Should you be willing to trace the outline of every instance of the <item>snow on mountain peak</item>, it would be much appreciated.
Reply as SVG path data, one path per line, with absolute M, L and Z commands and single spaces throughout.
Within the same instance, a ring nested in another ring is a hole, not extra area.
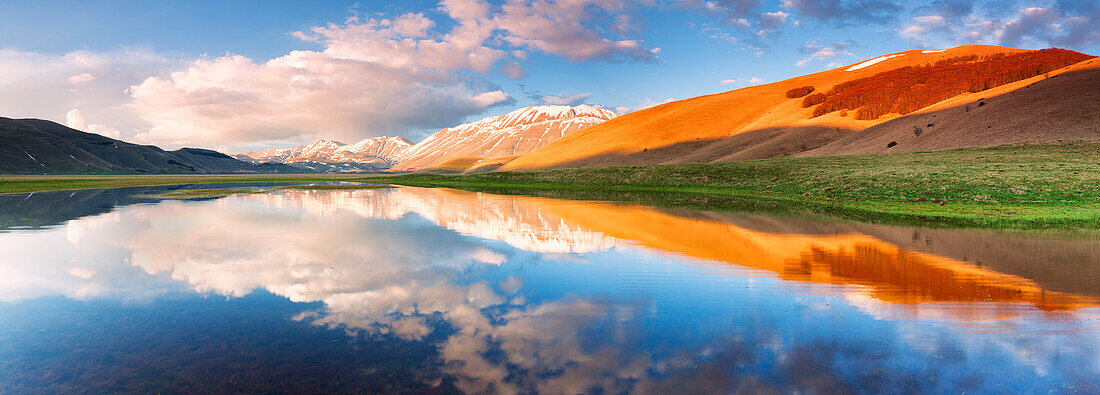
M 412 145 L 409 141 L 399 137 L 393 137 L 381 136 L 364 139 L 354 144 L 349 145 L 336 141 L 320 139 L 306 145 L 288 149 L 270 149 L 260 153 L 247 152 L 243 154 L 261 162 L 287 163 L 310 162 L 337 163 L 371 163 L 385 165 L 392 164 L 395 158 Z
M 467 157 L 479 157 L 483 158 L 516 155 L 526 153 L 570 133 L 614 118 L 617 114 L 609 110 L 589 105 L 568 106 L 564 105 L 537 105 L 518 109 L 502 115 L 486 117 L 480 120 L 443 129 L 406 150 L 399 160 L 398 169 L 409 170 L 427 167 L 453 159 Z

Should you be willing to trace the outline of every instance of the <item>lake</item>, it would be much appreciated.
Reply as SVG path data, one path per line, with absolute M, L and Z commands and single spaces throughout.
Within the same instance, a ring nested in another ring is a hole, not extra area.
M 75 392 L 424 392 L 565 393 L 862 392 L 913 393 L 1100 392 L 1100 239 L 826 222 L 731 213 L 663 209 L 632 203 L 569 200 L 410 187 L 315 191 L 289 190 L 197 200 L 164 200 L 148 197 L 180 186 L 0 195 L 0 393 Z

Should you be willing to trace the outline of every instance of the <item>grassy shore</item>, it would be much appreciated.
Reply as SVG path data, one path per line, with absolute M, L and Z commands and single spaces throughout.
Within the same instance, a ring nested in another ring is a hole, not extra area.
M 346 175 L 128 176 L 0 176 L 0 192 L 26 192 L 44 190 L 219 182 L 263 182 L 355 181 L 431 187 L 446 187 L 493 192 L 589 199 L 638 201 L 661 206 L 742 211 L 760 211 L 803 216 L 821 216 L 862 221 L 940 226 L 1010 229 L 1100 229 L 1100 143 L 1073 143 L 1069 144 L 1021 145 L 933 152 L 808 158 L 779 158 L 728 163 L 507 172 L 466 175 L 413 174 L 390 176 Z
M 374 180 L 404 185 L 461 188 L 495 192 L 543 194 L 547 191 L 559 191 L 558 196 L 580 195 L 604 192 L 680 195 L 672 199 L 698 203 L 684 205 L 734 209 L 772 206 L 778 212 L 818 213 L 851 220 L 940 226 L 1012 229 L 1100 229 L 1100 144 L 1091 143 L 1019 145 L 931 152 L 806 158 L 779 158 L 728 163 L 554 170 L 527 172 L 505 172 L 457 176 L 413 174 Z M 699 196 L 692 200 L 685 195 Z

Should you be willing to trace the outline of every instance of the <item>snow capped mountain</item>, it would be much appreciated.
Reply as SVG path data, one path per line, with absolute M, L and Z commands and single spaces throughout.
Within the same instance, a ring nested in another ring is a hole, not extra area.
M 238 159 L 252 162 L 292 164 L 316 169 L 334 171 L 348 171 L 390 168 L 397 170 L 413 170 L 425 168 L 458 158 L 490 158 L 524 154 L 571 133 L 616 117 L 612 111 L 587 105 L 572 106 L 552 105 L 539 105 L 519 109 L 503 115 L 484 118 L 478 121 L 443 129 L 415 145 L 401 137 L 371 137 L 349 145 L 334 141 L 318 140 L 309 145 L 286 149 L 270 149 L 260 152 L 247 152 L 236 155 Z
M 414 144 L 402 137 L 374 137 L 365 139 L 353 144 L 347 145 L 337 150 L 345 153 L 370 156 L 391 160 L 397 157 Z
M 372 168 L 383 168 L 388 167 L 394 162 L 396 157 L 412 146 L 411 142 L 401 137 L 383 137 L 367 138 L 350 145 L 328 140 L 318 140 L 308 145 L 287 149 L 270 149 L 260 152 L 247 152 L 236 155 L 240 159 L 254 162 L 271 163 L 298 164 L 363 164 L 368 165 Z
M 551 105 L 539 105 L 519 109 L 503 115 L 490 117 L 474 122 L 443 129 L 404 151 L 397 159 L 398 164 L 394 168 L 398 170 L 412 170 L 426 168 L 452 159 L 470 157 L 488 158 L 524 154 L 575 131 L 603 122 L 617 116 L 613 111 L 586 105 L 573 106 Z

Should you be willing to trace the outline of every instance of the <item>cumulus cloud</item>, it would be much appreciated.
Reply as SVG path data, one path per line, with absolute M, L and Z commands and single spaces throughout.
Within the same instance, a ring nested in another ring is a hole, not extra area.
M 0 108 L 6 117 L 39 118 L 68 123 L 68 113 L 78 107 L 81 117 L 96 121 L 90 123 L 102 126 L 106 123 L 115 126 L 96 129 L 101 133 L 113 137 L 131 137 L 140 130 L 150 127 L 133 113 L 122 108 L 131 98 L 125 91 L 126 87 L 139 82 L 151 75 L 163 74 L 182 62 L 146 49 L 128 49 L 104 52 L 76 51 L 58 55 L 29 52 L 12 49 L 0 49 Z
M 759 24 L 761 28 L 757 33 L 758 37 L 764 38 L 776 32 L 778 28 L 786 23 L 787 18 L 791 14 L 780 11 L 776 11 L 774 12 L 767 12 L 760 15 L 760 20 Z
M 696 28 L 713 40 L 724 41 L 733 44 L 742 44 L 744 48 L 752 50 L 759 54 L 763 52 L 766 47 L 770 46 L 768 39 L 780 32 L 780 28 L 788 23 L 791 13 L 780 10 L 765 11 L 760 9 L 764 2 L 760 0 L 715 0 L 711 1 L 693 0 L 684 0 L 677 3 L 683 8 L 704 13 L 713 17 L 727 27 L 729 31 L 708 25 Z
M 512 102 L 509 95 L 481 78 L 460 76 L 458 69 L 486 73 L 506 53 L 483 45 L 492 30 L 465 19 L 470 10 L 449 8 L 460 22 L 445 34 L 431 31 L 435 23 L 421 14 L 408 13 L 391 19 L 350 19 L 346 24 L 321 26 L 296 34 L 301 39 L 318 42 L 325 47 L 320 51 L 296 51 L 261 63 L 237 54 L 195 61 L 186 70 L 174 72 L 167 78 L 152 77 L 130 88 L 133 100 L 128 106 L 154 127 L 137 138 L 141 141 L 173 145 L 243 143 L 311 136 L 353 140 L 361 137 L 407 133 L 410 128 L 426 129 L 449 126 L 470 115 L 480 113 L 493 106 Z
M 245 147 L 250 145 L 298 142 L 318 137 L 352 140 L 373 135 L 396 134 L 415 138 L 417 133 L 458 123 L 493 106 L 514 103 L 510 95 L 483 77 L 495 69 L 512 80 L 527 76 L 520 62 L 534 51 L 564 57 L 572 61 L 650 61 L 660 51 L 633 37 L 643 29 L 636 7 L 656 4 L 650 1 L 610 0 L 581 0 L 564 2 L 537 0 L 493 4 L 480 0 L 442 0 L 434 11 L 350 18 L 342 23 L 324 24 L 292 33 L 293 37 L 321 46 L 317 50 L 298 50 L 267 60 L 232 54 L 194 59 L 168 59 L 150 51 L 78 52 L 58 56 L 0 49 L 0 105 L 6 115 L 61 119 L 74 107 L 85 117 L 120 126 L 125 138 L 172 148 L 184 145 Z
M 640 2 L 625 0 L 587 0 L 565 1 L 534 0 L 530 1 L 513 1 L 505 3 L 498 14 L 493 16 L 493 21 L 502 33 L 502 39 L 511 45 L 565 57 L 572 61 L 597 60 L 623 60 L 646 61 L 656 59 L 659 48 L 650 48 L 640 40 L 610 38 L 601 33 L 600 21 L 613 21 L 606 29 L 621 33 L 638 30 L 631 15 Z
M 529 50 L 562 56 L 572 61 L 603 60 L 653 60 L 658 51 L 637 40 L 618 38 L 638 29 L 631 2 L 614 0 L 546 1 L 516 1 L 497 6 L 478 0 L 445 0 L 437 8 L 454 22 L 441 24 L 422 13 L 408 13 L 389 18 L 350 18 L 346 23 L 318 26 L 292 34 L 297 38 L 323 45 L 319 51 L 296 51 L 262 63 L 238 54 L 200 59 L 166 77 L 152 77 L 130 88 L 133 100 L 128 107 L 154 126 L 138 137 L 139 141 L 173 145 L 210 145 L 286 140 L 308 136 L 352 140 L 373 135 L 391 135 L 450 126 L 494 106 L 514 103 L 512 97 L 497 86 L 465 70 L 484 75 L 504 61 L 498 70 L 510 79 L 524 78 L 526 70 L 514 59 L 524 59 Z M 588 97 L 581 95 L 548 96 L 544 102 L 579 103 Z
M 120 131 L 107 125 L 99 124 L 87 124 L 85 119 L 80 110 L 75 108 L 66 113 L 66 126 L 79 130 L 98 134 L 115 139 L 120 139 L 121 135 Z
M 793 10 L 803 17 L 839 26 L 862 24 L 886 24 L 895 21 L 898 14 L 904 10 L 904 5 L 888 0 L 782 0 L 782 4 L 785 8 Z
M 935 1 L 931 5 L 915 9 L 915 17 L 898 29 L 901 37 L 918 46 L 949 46 L 968 43 L 981 43 L 1014 46 L 1059 46 L 1083 49 L 1100 44 L 1100 31 L 1094 27 L 1100 22 L 1100 6 L 1094 2 L 1058 1 L 1053 4 L 1039 4 L 1016 8 L 1005 9 L 998 3 L 977 3 L 967 0 Z

